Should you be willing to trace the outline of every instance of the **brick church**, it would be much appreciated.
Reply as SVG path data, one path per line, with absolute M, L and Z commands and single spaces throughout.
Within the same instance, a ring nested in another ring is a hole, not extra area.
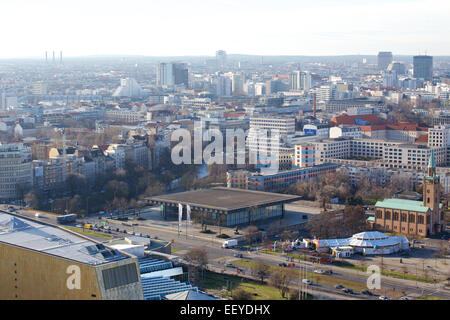
M 375 204 L 375 227 L 383 229 L 387 231 L 400 234 L 426 237 L 441 232 L 445 230 L 444 212 L 442 204 L 440 203 L 441 191 L 440 177 L 436 173 L 436 166 L 433 151 L 430 157 L 426 174 L 424 177 L 423 190 L 423 201 L 417 201 L 394 198 L 386 199 L 379 201 Z

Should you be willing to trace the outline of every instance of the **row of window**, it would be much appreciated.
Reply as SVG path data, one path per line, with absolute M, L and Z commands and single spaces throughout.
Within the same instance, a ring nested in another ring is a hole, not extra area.
M 391 215 L 391 211 L 386 211 L 384 217 L 385 220 L 389 220 L 398 221 L 400 220 L 402 222 L 416 223 L 416 214 L 409 214 L 396 212 L 394 211 Z M 425 218 L 423 215 L 417 215 L 417 223 L 420 224 L 424 224 Z M 381 210 L 377 210 L 375 215 L 377 219 L 383 219 L 383 214 Z M 429 222 L 430 216 L 426 216 L 427 225 Z

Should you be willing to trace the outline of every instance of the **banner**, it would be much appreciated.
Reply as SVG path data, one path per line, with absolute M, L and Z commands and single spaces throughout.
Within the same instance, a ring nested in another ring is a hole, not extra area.
M 182 225 L 182 219 L 183 207 L 181 203 L 178 206 L 179 210 L 178 217 L 179 223 L 179 227 L 183 226 Z
M 190 226 L 191 218 L 191 209 L 190 205 L 187 205 L 187 226 Z

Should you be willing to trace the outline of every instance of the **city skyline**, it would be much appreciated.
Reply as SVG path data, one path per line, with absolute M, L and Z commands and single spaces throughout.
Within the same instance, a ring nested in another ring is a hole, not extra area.
M 426 53 L 433 56 L 450 55 L 450 43 L 442 41 L 450 30 L 450 25 L 445 15 L 450 9 L 450 3 L 443 0 L 426 0 L 364 1 L 347 0 L 339 2 L 324 0 L 312 4 L 305 1 L 280 1 L 275 8 L 269 1 L 247 1 L 243 3 L 233 0 L 208 2 L 203 0 L 197 0 L 186 3 L 175 0 L 169 1 L 154 1 L 150 4 L 135 0 L 124 3 L 117 1 L 67 1 L 63 4 L 53 0 L 45 0 L 37 3 L 27 0 L 21 0 L 13 3 L 1 3 L 0 8 L 8 13 L 0 23 L 1 28 L 10 31 L 4 33 L 3 42 L 8 44 L 0 54 L 0 58 L 42 57 L 45 51 L 63 51 L 65 57 L 101 55 L 186 56 L 212 56 L 216 50 L 222 48 L 229 52 L 252 55 L 338 56 L 351 54 L 374 55 L 383 50 L 390 51 L 398 55 L 416 55 Z

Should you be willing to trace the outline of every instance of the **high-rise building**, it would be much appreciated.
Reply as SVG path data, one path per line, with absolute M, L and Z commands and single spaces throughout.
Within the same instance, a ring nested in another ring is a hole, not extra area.
M 186 63 L 158 63 L 156 72 L 157 76 L 157 86 L 162 87 L 166 86 L 168 87 L 176 85 L 183 85 L 188 86 L 188 71 Z
M 398 80 L 397 73 L 394 71 L 385 71 L 383 77 L 383 86 L 386 87 L 394 87 L 398 86 Z
M 292 90 L 307 90 L 311 89 L 312 85 L 312 78 L 310 73 L 305 71 L 294 71 L 290 74 L 289 81 L 289 89 Z
M 393 57 L 392 52 L 379 52 L 378 55 L 378 68 L 382 70 L 386 70 L 388 66 L 392 63 L 393 59 Z
M 232 80 L 228 77 L 223 75 L 219 75 L 216 79 L 216 92 L 217 96 L 222 97 L 226 97 L 231 96 L 232 88 Z
M 245 77 L 244 73 L 240 72 L 235 72 L 237 73 L 233 73 L 231 78 L 232 82 L 232 92 L 233 94 L 236 93 L 244 92 L 244 87 Z
M 227 56 L 226 51 L 222 50 L 218 50 L 217 52 L 216 50 L 216 62 L 217 68 L 221 69 L 225 67 L 227 62 Z
M 414 78 L 420 79 L 424 79 L 426 81 L 430 81 L 432 80 L 433 72 L 433 56 L 421 55 L 419 56 L 414 56 L 413 59 L 413 65 L 414 69 L 413 74 Z
M 254 116 L 250 118 L 249 134 L 247 142 L 250 150 L 254 152 L 283 152 L 283 146 L 287 141 L 289 136 L 295 135 L 295 118 L 290 117 L 274 116 L 269 117 L 259 116 Z M 274 132 L 278 132 L 279 136 L 277 138 Z
M 183 85 L 187 87 L 189 85 L 189 81 L 187 64 L 185 63 L 175 63 L 173 64 L 174 84 L 177 85 Z
M 300 71 L 294 71 L 290 73 L 289 80 L 289 89 L 292 90 L 299 90 L 300 88 Z
M 31 148 L 19 143 L 11 144 L 0 145 L 0 199 L 5 200 L 13 200 L 24 196 L 20 193 L 27 187 L 31 186 L 32 182 L 32 155 Z
M 307 91 L 312 88 L 312 78 L 310 73 L 306 71 L 302 72 L 300 72 L 300 89 Z
M 406 72 L 406 68 L 404 63 L 394 61 L 388 66 L 387 70 L 390 71 L 394 71 L 398 74 L 396 75 L 404 75 Z

